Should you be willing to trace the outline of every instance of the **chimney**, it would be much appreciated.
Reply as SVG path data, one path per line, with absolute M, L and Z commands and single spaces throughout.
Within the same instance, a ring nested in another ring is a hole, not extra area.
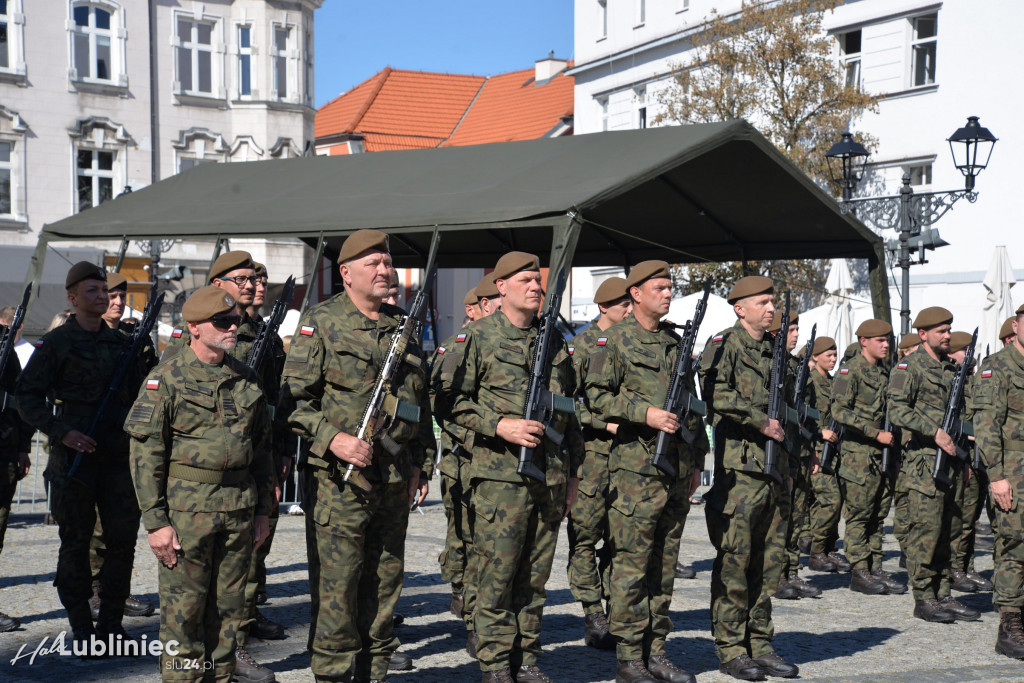
M 556 59 L 552 49 L 546 58 L 535 61 L 535 83 L 542 83 L 551 79 L 566 69 L 567 64 L 567 60 Z

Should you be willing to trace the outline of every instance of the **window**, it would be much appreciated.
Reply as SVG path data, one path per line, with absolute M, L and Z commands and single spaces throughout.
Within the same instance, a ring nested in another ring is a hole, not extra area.
M 640 26 L 644 24 L 646 20 L 646 0 L 636 0 L 636 25 Z
M 608 125 L 609 103 L 608 98 L 606 97 L 598 99 L 601 115 L 601 131 L 608 131 Z
M 10 142 L 0 141 L 0 215 L 8 216 L 12 214 L 12 162 L 14 143 Z
M 677 13 L 686 12 L 690 7 L 690 0 L 677 0 Z
M 272 56 L 273 62 L 274 88 L 277 99 L 283 100 L 288 99 L 288 60 L 289 42 L 292 32 L 289 26 L 275 26 L 273 30 L 274 39 Z
M 175 152 L 177 172 L 183 172 L 201 164 L 227 161 L 227 155 L 230 151 L 221 134 L 202 128 L 194 127 L 187 130 L 179 131 L 179 139 L 171 141 L 171 145 Z
M 241 97 L 248 97 L 252 96 L 252 43 L 251 39 L 252 31 L 252 27 L 248 25 L 238 26 L 238 95 Z
M 8 4 L 7 0 L 0 0 L 0 69 L 9 69 L 11 64 L 9 30 L 10 21 L 11 17 L 9 13 Z
M 0 225 L 21 228 L 27 221 L 25 209 L 26 205 L 25 160 L 25 138 L 28 128 L 18 113 L 0 105 Z
M 608 25 L 608 19 L 607 0 L 598 0 L 598 11 L 599 39 L 603 39 L 607 37 Z
M 190 94 L 212 95 L 214 91 L 213 86 L 213 24 L 179 16 L 177 20 L 176 36 L 177 40 L 176 55 L 178 82 L 180 92 Z
M 313 106 L 314 100 L 314 68 L 313 39 L 312 32 L 308 29 L 305 33 L 304 55 L 305 75 L 305 103 L 309 106 Z
M 23 81 L 27 73 L 24 57 L 24 30 L 25 20 L 22 6 L 23 0 L 0 0 L 0 77 L 7 81 Z
M 852 88 L 861 88 L 861 55 L 862 31 L 859 29 L 841 34 L 837 36 L 840 48 L 841 57 L 845 67 L 846 77 L 846 86 Z
M 78 5 L 73 7 L 72 67 L 78 80 L 112 81 L 114 72 L 112 65 L 112 13 L 106 9 L 92 5 Z
M 931 185 L 932 179 L 932 163 L 916 165 L 903 167 L 903 172 L 910 175 L 911 182 L 911 186 L 926 186 Z
M 935 83 L 936 67 L 937 27 L 937 13 L 911 18 L 912 33 L 911 58 L 912 86 L 923 86 Z
M 191 157 L 180 156 L 178 162 L 178 173 L 183 172 L 203 164 L 212 163 L 216 163 L 217 159 L 202 159 Z
M 77 210 L 80 212 L 99 205 L 113 197 L 115 152 L 89 149 L 77 149 Z
M 647 125 L 646 86 L 641 86 L 634 89 L 634 98 L 636 105 L 637 116 L 636 119 L 636 129 L 645 129 Z

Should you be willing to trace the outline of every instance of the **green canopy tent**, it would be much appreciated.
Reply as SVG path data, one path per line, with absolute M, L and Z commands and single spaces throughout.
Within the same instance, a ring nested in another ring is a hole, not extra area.
M 890 318 L 882 240 L 851 216 L 842 214 L 834 201 L 747 122 L 733 122 L 660 128 L 474 146 L 232 164 L 207 164 L 44 227 L 28 278 L 35 279 L 49 242 L 171 238 L 201 239 L 298 237 L 327 254 L 335 254 L 345 237 L 360 228 L 373 228 L 392 233 L 392 254 L 397 267 L 423 267 L 432 230 L 450 233 L 441 240 L 440 267 L 490 267 L 503 252 L 514 249 L 537 253 L 550 267 L 627 265 L 655 257 L 674 262 L 846 257 L 869 259 L 875 317 Z

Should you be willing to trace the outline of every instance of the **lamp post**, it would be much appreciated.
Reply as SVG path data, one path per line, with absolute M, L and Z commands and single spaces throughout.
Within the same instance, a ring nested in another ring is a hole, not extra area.
M 833 145 L 826 154 L 831 179 L 842 188 L 843 198 L 840 206 L 843 213 L 854 211 L 858 218 L 870 222 L 880 229 L 894 228 L 899 231 L 898 243 L 887 243 L 887 248 L 897 253 L 897 262 L 902 271 L 901 294 L 901 334 L 906 336 L 910 332 L 909 277 L 912 250 L 919 250 L 919 263 L 925 263 L 925 250 L 948 244 L 940 239 L 937 231 L 924 228 L 933 224 L 950 210 L 957 201 L 965 197 L 970 203 L 976 202 L 975 181 L 977 174 L 987 167 L 996 139 L 988 129 L 980 126 L 978 117 L 970 116 L 965 125 L 957 130 L 948 139 L 955 166 L 965 177 L 965 189 L 914 194 L 909 173 L 903 174 L 899 195 L 876 197 L 853 198 L 854 188 L 863 177 L 869 153 L 849 132 L 843 133 L 840 141 Z

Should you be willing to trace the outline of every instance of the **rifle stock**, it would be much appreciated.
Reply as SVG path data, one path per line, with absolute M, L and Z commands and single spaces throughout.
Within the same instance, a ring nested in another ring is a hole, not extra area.
M 784 390 L 785 386 L 787 355 L 786 346 L 790 316 L 790 302 L 787 294 L 785 307 L 779 331 L 776 335 L 773 345 L 772 363 L 769 381 L 769 401 L 767 414 L 769 421 L 774 420 L 781 425 L 784 421 L 785 401 Z M 777 468 L 778 451 L 781 444 L 768 436 L 765 447 L 764 473 L 778 483 L 783 483 L 782 477 Z
M 960 419 L 967 376 L 973 363 L 978 334 L 977 327 L 973 332 L 972 340 L 966 351 L 964 361 L 960 366 L 955 376 L 951 387 L 942 425 L 942 429 L 953 441 L 956 457 L 966 462 L 970 459 L 970 455 L 959 443 L 965 432 L 964 424 Z M 949 466 L 947 454 L 941 447 L 937 447 L 932 475 L 934 480 L 947 486 L 951 485 L 952 480 L 948 472 Z

